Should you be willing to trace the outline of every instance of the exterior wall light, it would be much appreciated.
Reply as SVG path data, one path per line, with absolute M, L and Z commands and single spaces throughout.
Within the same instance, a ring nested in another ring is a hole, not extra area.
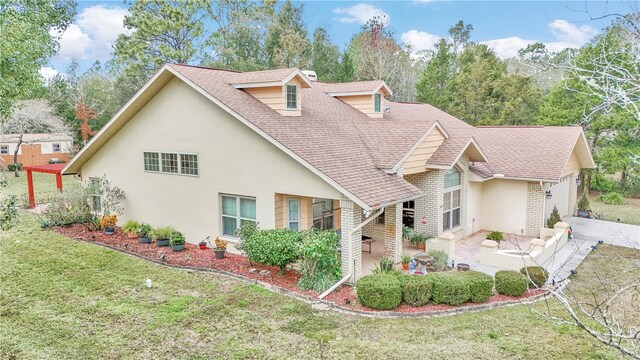
M 550 200 L 552 197 L 551 191 L 549 190 L 547 190 L 545 196 L 547 200 Z

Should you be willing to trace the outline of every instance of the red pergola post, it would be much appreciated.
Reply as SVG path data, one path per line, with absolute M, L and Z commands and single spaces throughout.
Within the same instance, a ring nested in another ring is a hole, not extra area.
M 32 171 L 28 169 L 26 171 L 27 176 L 28 192 L 29 209 L 30 208 L 34 208 L 35 206 L 35 199 L 33 182 Z
M 56 178 L 56 185 L 57 189 L 61 192 L 63 191 L 62 184 L 62 176 L 60 172 L 56 172 L 55 174 Z

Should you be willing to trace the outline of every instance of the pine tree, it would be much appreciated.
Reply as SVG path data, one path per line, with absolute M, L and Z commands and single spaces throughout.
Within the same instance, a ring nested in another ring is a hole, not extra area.
M 561 218 L 559 214 L 558 210 L 556 206 L 554 206 L 549 218 L 548 217 L 546 225 L 548 229 L 549 228 L 553 229 L 555 224 L 561 221 Z

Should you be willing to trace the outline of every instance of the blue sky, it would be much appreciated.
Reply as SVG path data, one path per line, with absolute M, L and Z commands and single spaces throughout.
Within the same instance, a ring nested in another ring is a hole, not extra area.
M 498 55 L 504 58 L 515 55 L 519 49 L 532 42 L 539 41 L 546 43 L 551 50 L 559 50 L 566 47 L 579 47 L 611 23 L 611 18 L 591 20 L 612 13 L 629 13 L 640 8 L 639 1 L 624 2 L 620 1 L 601 2 L 589 1 L 440 1 L 429 0 L 409 1 L 304 1 L 304 20 L 310 31 L 319 26 L 327 28 L 334 42 L 342 48 L 365 21 L 375 14 L 384 14 L 399 41 L 409 44 L 418 50 L 431 48 L 440 37 L 445 37 L 450 26 L 461 20 L 474 26 L 472 40 L 486 43 L 494 49 Z M 117 35 L 125 31 L 121 21 L 127 13 L 127 6 L 121 1 L 81 1 L 73 23 L 62 36 L 60 52 L 50 60 L 50 64 L 41 71 L 45 77 L 65 70 L 73 58 L 77 59 L 84 70 L 96 60 L 104 61 L 110 58 L 111 47 Z

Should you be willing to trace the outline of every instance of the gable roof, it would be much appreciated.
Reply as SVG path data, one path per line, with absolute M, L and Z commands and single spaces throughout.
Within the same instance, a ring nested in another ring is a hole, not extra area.
M 469 160 L 475 162 L 486 162 L 488 160 L 473 137 L 460 137 L 451 137 L 445 140 L 432 155 L 428 160 L 426 164 L 426 168 L 438 168 L 451 169 L 459 160 L 463 153 L 467 152 L 469 155 Z
M 311 87 L 311 83 L 307 76 L 298 69 L 296 68 L 288 68 L 284 69 L 268 70 L 263 71 L 247 72 L 243 73 L 227 71 L 228 81 L 237 89 L 259 87 L 281 86 L 290 81 L 292 78 L 297 77 L 300 81 L 303 87 Z M 209 71 L 221 71 L 221 70 L 205 68 L 199 68 Z M 194 69 L 198 67 L 190 67 Z
M 380 80 L 374 80 L 370 81 L 362 81 L 343 83 L 329 83 L 319 82 L 318 85 L 327 93 L 333 96 L 342 96 L 365 95 L 371 95 L 378 92 L 380 90 L 382 90 L 386 97 L 392 95 L 392 91 L 384 81 Z

